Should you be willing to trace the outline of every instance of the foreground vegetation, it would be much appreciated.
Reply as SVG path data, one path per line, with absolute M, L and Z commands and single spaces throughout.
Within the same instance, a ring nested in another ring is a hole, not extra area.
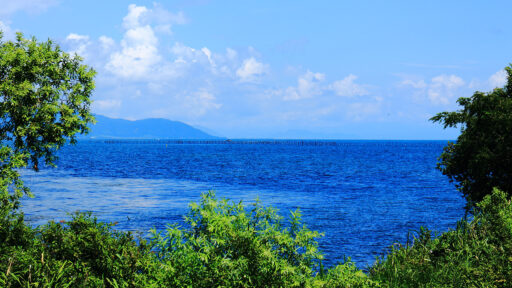
M 508 287 L 512 286 L 512 206 L 505 193 L 496 190 L 478 205 L 480 211 L 471 222 L 460 221 L 456 228 L 433 239 L 430 231 L 422 229 L 410 246 L 396 245 L 365 274 L 349 261 L 326 270 L 321 265 L 323 258 L 316 241 L 321 234 L 308 229 L 302 222 L 298 211 L 291 213 L 288 225 L 283 225 L 283 220 L 274 209 L 256 203 L 249 206 L 224 200 L 217 200 L 212 192 L 203 195 L 199 203 L 192 203 L 184 227 L 172 225 L 162 232 L 153 231 L 153 240 L 135 239 L 131 233 L 115 231 L 114 225 L 99 222 L 89 214 L 75 214 L 70 222 L 62 223 L 51 222 L 34 230 L 24 223 L 22 214 L 10 215 L 10 219 L 3 218 L 0 227 L 0 287 Z
M 136 241 L 131 233 L 114 231 L 112 225 L 99 222 L 89 214 L 76 214 L 69 223 L 52 223 L 33 229 L 23 223 L 21 215 L 0 224 L 0 287 L 378 287 L 377 283 L 370 279 L 351 262 L 344 263 L 325 272 L 321 265 L 322 255 L 315 240 L 320 234 L 307 228 L 302 222 L 298 211 L 291 214 L 288 228 L 283 225 L 283 220 L 274 209 L 256 203 L 249 208 L 241 204 L 216 199 L 212 192 L 203 195 L 200 203 L 192 204 L 186 219 L 187 227 L 169 226 L 165 232 L 153 232 L 153 239 L 148 242 L 142 239 Z

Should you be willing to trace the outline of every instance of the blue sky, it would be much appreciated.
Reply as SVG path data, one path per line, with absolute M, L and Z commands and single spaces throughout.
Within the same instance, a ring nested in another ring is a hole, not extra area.
M 325 138 L 348 139 L 454 139 L 458 134 L 458 130 L 443 130 L 441 126 L 428 121 L 436 112 L 456 110 L 456 98 L 471 96 L 474 91 L 489 91 L 505 82 L 504 68 L 512 61 L 512 32 L 508 28 L 512 1 L 194 1 L 142 1 L 0 0 L 0 26 L 7 39 L 12 39 L 15 30 L 42 40 L 53 39 L 66 51 L 79 54 L 98 72 L 93 100 L 93 112 L 116 118 L 137 119 L 155 117 L 181 121 L 230 138 Z

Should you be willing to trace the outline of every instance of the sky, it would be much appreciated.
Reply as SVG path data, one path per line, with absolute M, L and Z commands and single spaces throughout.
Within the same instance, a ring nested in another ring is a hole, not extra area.
M 505 84 L 506 74 L 503 69 L 512 61 L 512 30 L 508 28 L 512 1 L 275 1 L 210 1 L 204 0 L 154 1 L 0 0 L 0 28 L 4 33 L 4 41 L 13 40 L 16 30 L 42 41 L 53 39 L 64 51 L 82 56 L 85 64 L 93 67 L 97 72 L 92 111 L 97 114 L 124 119 L 164 118 L 184 122 L 216 135 L 233 138 L 401 139 L 455 139 L 460 132 L 456 129 L 444 130 L 442 126 L 428 120 L 438 112 L 459 110 L 456 100 L 460 97 L 469 97 L 476 91 L 488 92 Z

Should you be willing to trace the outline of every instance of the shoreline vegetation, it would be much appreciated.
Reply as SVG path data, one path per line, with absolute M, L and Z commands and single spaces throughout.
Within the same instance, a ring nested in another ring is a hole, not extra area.
M 34 228 L 26 224 L 20 206 L 20 197 L 32 195 L 20 177 L 19 168 L 30 167 L 37 172 L 40 161 L 53 166 L 56 151 L 68 142 L 76 143 L 76 134 L 88 133 L 88 124 L 95 122 L 90 110 L 95 71 L 82 63 L 82 59 L 76 55 L 72 57 L 50 41 L 38 43 L 35 38 L 25 39 L 19 32 L 15 41 L 2 42 L 0 33 L 0 143 L 0 287 L 512 287 L 512 208 L 510 197 L 512 190 L 512 66 L 505 68 L 508 74 L 508 84 L 489 93 L 476 92 L 471 98 L 461 98 L 457 101 L 465 109 L 455 112 L 443 112 L 430 119 L 447 127 L 463 126 L 456 143 L 448 143 L 437 167 L 454 182 L 467 200 L 467 210 L 473 220 L 462 219 L 455 228 L 436 237 L 427 228 L 421 228 L 409 243 L 393 245 L 387 253 L 365 272 L 358 269 L 350 259 L 344 259 L 336 266 L 326 269 L 322 264 L 323 257 L 316 240 L 323 234 L 311 230 L 302 222 L 300 211 L 291 211 L 287 222 L 271 207 L 263 207 L 257 201 L 253 206 L 217 198 L 213 192 L 204 193 L 199 202 L 191 204 L 183 227 L 170 224 L 165 231 L 153 231 L 151 240 L 137 238 L 129 232 L 115 231 L 115 223 L 101 223 L 91 214 L 77 212 L 69 222 L 53 222 Z
M 190 203 L 190 209 L 185 218 L 186 225 L 182 227 L 170 223 L 165 231 L 151 231 L 151 239 L 136 238 L 132 233 L 115 231 L 115 223 L 100 223 L 91 213 L 75 213 L 69 222 L 53 222 L 34 228 L 24 222 L 22 212 L 0 222 L 0 287 L 509 287 L 512 279 L 512 205 L 504 192 L 496 189 L 477 205 L 479 211 L 470 222 L 464 219 L 459 221 L 456 228 L 435 237 L 423 226 L 408 244 L 393 244 L 389 251 L 363 272 L 349 259 L 340 259 L 339 264 L 328 269 L 322 266 L 323 256 L 316 241 L 323 234 L 308 229 L 301 219 L 300 211 L 291 212 L 287 222 L 271 207 L 263 207 L 257 202 L 248 206 L 241 203 L 217 198 L 213 192 L 203 194 L 199 203 Z

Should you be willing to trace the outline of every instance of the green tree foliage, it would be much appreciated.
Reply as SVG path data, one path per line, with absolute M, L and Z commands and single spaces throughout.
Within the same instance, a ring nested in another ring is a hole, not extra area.
M 26 39 L 19 32 L 15 41 L 3 41 L 0 31 L 0 167 L 1 180 L 0 185 L 0 201 L 2 214 L 15 210 L 19 203 L 18 199 L 24 194 L 29 194 L 29 190 L 24 186 L 16 169 L 30 164 L 34 170 L 38 170 L 39 159 L 44 159 L 46 164 L 53 165 L 55 158 L 55 151 L 68 141 L 75 143 L 75 134 L 88 132 L 87 124 L 94 121 L 90 108 L 90 97 L 94 87 L 93 78 L 95 74 L 94 70 L 81 64 L 82 60 L 79 56 L 71 56 L 63 51 L 51 41 L 37 42 L 35 38 Z
M 442 112 L 431 118 L 432 121 L 442 123 L 445 127 L 461 127 L 461 133 L 455 143 L 448 143 L 439 159 L 438 168 L 453 181 L 468 201 L 468 208 L 473 207 L 475 203 L 480 201 L 496 187 L 512 196 L 512 66 L 505 68 L 508 75 L 507 84 L 502 88 L 497 88 L 488 93 L 476 92 L 469 98 L 460 98 L 456 101 L 462 106 L 461 110 L 454 112 Z

